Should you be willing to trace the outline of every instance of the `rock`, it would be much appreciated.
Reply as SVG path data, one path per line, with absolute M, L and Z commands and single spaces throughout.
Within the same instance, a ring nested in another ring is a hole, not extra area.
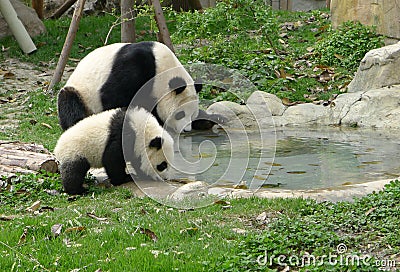
M 341 125 L 378 128 L 400 128 L 400 109 L 399 105 L 400 97 L 400 85 L 396 85 L 396 86 L 370 90 L 364 93 L 360 100 L 351 105 L 348 112 L 341 121 Z
M 367 91 L 367 90 L 379 88 L 393 85 L 400 84 L 400 76 L 398 68 L 400 67 L 400 41 L 398 43 L 380 48 L 369 51 L 364 57 L 361 62 L 357 72 L 354 78 L 348 86 L 348 92 Z
M 18 0 L 10 0 L 11 3 L 18 15 L 18 16 L 28 32 L 31 37 L 35 37 L 45 32 L 46 30 L 44 25 L 42 21 L 38 17 L 34 9 L 28 7 Z M 5 37 L 13 35 L 10 30 L 1 13 L 0 14 L 0 39 Z
M 360 22 L 366 25 L 376 25 L 378 33 L 388 37 L 400 39 L 400 9 L 398 1 L 386 0 L 376 1 L 354 0 L 331 0 L 331 13 L 332 25 L 334 28 L 338 27 L 341 23 L 351 20 Z
M 276 124 L 281 126 L 306 125 L 322 125 L 326 123 L 326 116 L 328 116 L 328 108 L 321 105 L 316 105 L 312 103 L 307 103 L 305 104 L 299 104 L 294 106 L 288 107 L 281 118 L 277 120 Z
M 281 116 L 285 110 L 286 108 L 283 104 L 281 100 L 276 95 L 260 91 L 256 91 L 250 95 L 246 102 L 248 106 L 257 105 L 266 105 L 267 108 L 272 115 L 273 116 Z
M 228 122 L 224 126 L 237 128 L 252 127 L 254 123 L 255 118 L 248 107 L 245 105 L 240 105 L 236 103 L 228 101 L 220 101 L 222 102 L 217 102 L 213 104 L 208 107 L 207 112 L 211 114 L 219 114 L 227 118 Z
M 172 194 L 170 194 L 168 198 L 172 200 L 179 200 L 177 201 L 188 200 L 195 201 L 196 199 L 200 199 L 204 198 L 209 195 L 208 194 L 208 184 L 204 182 L 198 181 L 194 182 L 192 182 L 184 185 L 175 190 Z

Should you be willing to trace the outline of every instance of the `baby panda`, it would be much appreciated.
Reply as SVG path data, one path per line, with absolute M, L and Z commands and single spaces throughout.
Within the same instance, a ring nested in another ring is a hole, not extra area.
M 131 180 L 130 175 L 126 173 L 126 161 L 130 162 L 135 171 L 137 176 L 144 180 L 151 179 L 155 180 L 168 179 L 170 164 L 173 160 L 174 152 L 173 139 L 158 123 L 155 117 L 143 108 L 136 107 L 134 108 L 119 108 L 106 111 L 87 117 L 65 131 L 60 137 L 54 150 L 55 155 L 60 164 L 60 171 L 64 189 L 69 194 L 81 194 L 85 192 L 83 182 L 88 170 L 92 167 L 97 168 L 104 167 L 112 185 L 118 185 Z
M 58 95 L 58 112 L 60 124 L 64 131 L 87 116 L 107 110 L 120 107 L 127 107 L 135 95 L 137 95 L 142 87 L 136 105 L 142 107 L 152 112 L 162 126 L 165 124 L 175 132 L 188 131 L 192 129 L 191 124 L 199 114 L 199 102 L 198 93 L 202 88 L 202 84 L 196 84 L 170 49 L 162 43 L 149 41 L 136 43 L 117 43 L 97 48 L 81 60 Z M 209 123 L 201 124 L 202 120 L 197 120 L 199 128 L 207 127 Z M 207 117 L 205 111 L 202 116 Z

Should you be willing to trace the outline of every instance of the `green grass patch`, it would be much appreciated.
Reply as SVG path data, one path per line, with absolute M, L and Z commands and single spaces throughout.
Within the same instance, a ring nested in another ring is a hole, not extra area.
M 399 217 L 400 181 L 393 182 L 383 191 L 358 199 L 353 203 L 343 202 L 336 204 L 328 202 L 318 204 L 314 201 L 299 199 L 278 199 L 272 200 L 255 198 L 230 200 L 230 209 L 223 208 L 224 203 L 193 210 L 179 210 L 159 204 L 148 198 L 136 198 L 128 189 L 118 188 L 92 190 L 87 196 L 71 198 L 61 192 L 58 175 L 24 175 L 11 181 L 12 190 L 4 185 L 0 195 L 0 214 L 3 221 L 0 225 L 0 264 L 3 270 L 31 270 L 70 271 L 74 269 L 89 270 L 136 271 L 279 271 L 285 267 L 277 259 L 279 255 L 292 256 L 302 256 L 307 253 L 317 257 L 336 253 L 337 245 L 344 244 L 347 248 L 346 254 L 362 257 L 366 255 L 370 256 L 367 263 L 343 265 L 339 263 L 332 265 L 328 262 L 312 264 L 305 266 L 292 264 L 291 268 L 300 271 L 377 271 L 377 260 L 395 260 L 393 256 L 399 249 L 400 233 L 398 229 Z M 271 263 L 258 263 L 266 252 L 272 257 Z M 35 212 L 25 210 L 38 200 L 42 202 Z

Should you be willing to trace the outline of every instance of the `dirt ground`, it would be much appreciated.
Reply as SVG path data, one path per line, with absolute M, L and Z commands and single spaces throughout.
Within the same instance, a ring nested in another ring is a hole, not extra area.
M 12 129 L 16 128 L 18 120 L 18 116 L 26 106 L 28 108 L 27 102 L 29 98 L 29 93 L 35 90 L 42 89 L 45 91 L 53 75 L 54 70 L 42 65 L 37 65 L 30 63 L 26 63 L 22 62 L 17 59 L 7 59 L 0 63 L 0 133 L 11 133 Z M 73 70 L 73 67 L 66 67 L 62 80 L 64 83 Z

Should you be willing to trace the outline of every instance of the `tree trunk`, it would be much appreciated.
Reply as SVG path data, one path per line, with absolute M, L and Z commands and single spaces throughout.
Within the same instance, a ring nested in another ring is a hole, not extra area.
M 64 4 L 55 11 L 50 17 L 52 19 L 57 19 L 61 17 L 77 0 L 67 0 Z
M 43 0 L 32 0 L 32 4 L 33 10 L 34 8 L 38 16 L 42 21 L 43 19 Z
M 173 52 L 174 52 L 173 46 L 171 41 L 170 36 L 163 13 L 160 2 L 159 0 L 151 0 L 152 3 L 154 8 L 156 22 L 160 32 L 158 37 L 159 41 L 163 43 Z
M 121 32 L 121 42 L 125 43 L 133 43 L 136 41 L 135 24 L 135 17 L 136 15 L 133 7 L 135 3 L 135 0 L 121 0 L 121 17 L 122 21 Z
M 58 171 L 58 168 L 55 157 L 48 152 L 43 146 L 39 145 L 16 142 L 10 142 L 0 141 L 0 176 L 9 176 L 15 173 L 35 173 L 41 170 L 43 170 L 54 173 Z
M 48 90 L 52 90 L 55 85 L 60 82 L 62 76 L 69 56 L 71 49 L 73 43 L 78 29 L 80 19 L 82 15 L 84 7 L 85 0 L 78 0 L 78 4 L 74 11 L 74 12 L 68 32 L 58 63 L 53 77 L 48 87 Z

